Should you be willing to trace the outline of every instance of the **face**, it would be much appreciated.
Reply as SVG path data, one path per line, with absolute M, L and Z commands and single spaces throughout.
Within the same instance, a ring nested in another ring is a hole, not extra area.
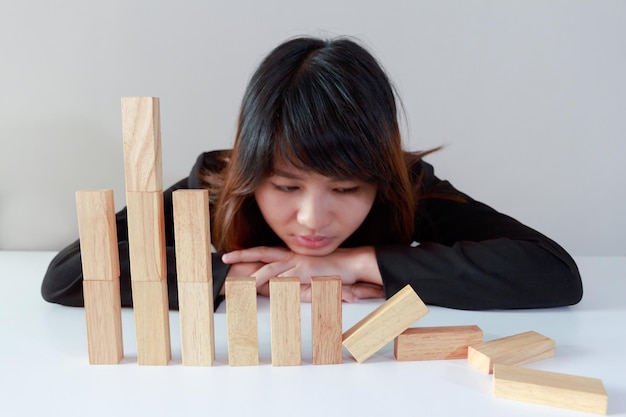
M 254 193 L 257 203 L 266 222 L 291 251 L 302 255 L 321 256 L 330 254 L 360 226 L 369 212 L 374 202 L 377 190 L 376 186 L 358 181 L 333 179 L 314 173 L 297 169 L 290 165 L 278 163 L 274 168 L 274 173 L 263 180 Z

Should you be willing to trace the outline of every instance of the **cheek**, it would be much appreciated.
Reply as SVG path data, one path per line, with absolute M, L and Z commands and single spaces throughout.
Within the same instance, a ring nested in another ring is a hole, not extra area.
M 261 190 L 255 193 L 255 197 L 260 210 L 263 217 L 273 230 L 278 225 L 284 224 L 289 216 L 288 211 L 289 210 L 288 206 L 283 199 L 277 198 L 274 193 L 268 192 L 264 192 Z

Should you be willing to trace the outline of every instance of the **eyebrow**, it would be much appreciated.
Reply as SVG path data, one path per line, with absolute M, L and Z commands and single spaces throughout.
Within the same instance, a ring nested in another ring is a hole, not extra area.
M 272 171 L 272 175 L 284 177 L 289 179 L 298 180 L 302 180 L 303 178 L 293 173 L 279 169 L 275 169 Z

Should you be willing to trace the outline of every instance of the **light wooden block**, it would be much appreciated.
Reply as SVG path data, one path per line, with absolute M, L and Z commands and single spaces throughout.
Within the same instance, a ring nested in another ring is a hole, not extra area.
M 171 358 L 171 352 L 167 280 L 161 281 L 131 281 L 135 322 L 138 365 L 167 365 Z
M 84 190 L 76 192 L 76 200 L 81 256 L 83 280 L 94 280 L 119 281 L 120 270 L 119 263 L 118 245 L 114 201 L 114 195 L 112 190 Z
M 331 276 L 323 277 L 311 277 L 311 304 L 312 326 L 312 360 L 314 365 L 325 364 L 342 364 L 342 282 L 340 277 L 336 276 Z
M 208 190 L 177 190 L 172 193 L 173 203 L 173 212 L 175 236 L 177 278 L 178 282 L 208 282 L 212 280 L 211 250 L 209 200 Z
M 162 168 L 161 145 L 160 116 L 160 104 L 158 98 L 150 97 L 125 97 L 121 99 L 124 159 L 126 175 L 126 191 L 152 192 L 162 190 Z
M 126 192 L 129 253 L 131 277 L 132 281 L 165 281 L 167 276 L 164 221 L 163 192 Z
M 270 322 L 272 366 L 294 366 L 301 365 L 301 332 L 300 297 L 300 282 L 299 278 L 293 277 L 285 277 L 277 278 L 275 277 L 270 279 L 269 285 L 270 291 Z
M 212 366 L 215 358 L 213 290 L 212 282 L 178 282 L 178 293 L 180 324 L 181 342 L 182 364 L 189 366 Z
M 409 328 L 394 339 L 394 356 L 399 361 L 445 360 L 452 359 L 466 359 L 468 355 L 468 346 L 481 343 L 483 340 L 483 332 L 478 326 L 474 325 L 468 326 L 453 326 Z
M 254 366 L 259 364 L 258 327 L 257 318 L 257 299 L 256 280 L 252 277 L 227 277 L 225 281 L 225 295 L 228 353 L 229 366 Z
M 89 364 L 118 364 L 124 356 L 123 347 L 120 290 L 118 279 L 109 281 L 83 281 L 83 293 L 85 309 L 89 360 Z
M 343 345 L 350 352 L 357 362 L 362 363 L 427 313 L 429 310 L 412 288 L 407 285 L 343 334 Z
M 496 364 L 493 373 L 493 393 L 496 397 L 564 408 L 579 411 L 606 415 L 608 408 L 608 396 L 601 379 L 536 370 Z
M 517 366 L 527 364 L 554 356 L 555 346 L 555 341 L 534 331 L 530 331 L 474 345 L 468 347 L 468 361 L 472 365 L 486 373 L 491 373 L 493 370 L 493 364 L 499 364 Z

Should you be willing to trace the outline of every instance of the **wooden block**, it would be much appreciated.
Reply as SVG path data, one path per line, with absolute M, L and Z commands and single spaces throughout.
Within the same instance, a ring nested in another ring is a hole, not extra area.
M 212 282 L 178 282 L 178 292 L 181 342 L 182 364 L 190 366 L 212 366 L 215 358 L 214 323 L 213 290 Z
M 158 98 L 150 97 L 125 97 L 121 99 L 122 113 L 123 142 L 125 167 L 126 191 L 152 192 L 162 190 L 162 176 L 160 114 L 160 104 Z
M 270 323 L 272 366 L 288 366 L 301 365 L 301 326 L 300 303 L 300 280 L 296 277 L 285 277 L 277 278 L 275 277 L 270 279 L 269 285 L 270 291 Z
M 554 356 L 555 344 L 553 340 L 533 331 L 523 333 L 473 345 L 468 347 L 468 361 L 474 366 L 486 373 L 492 373 L 494 364 L 499 364 L 515 366 L 526 364 Z
M 167 277 L 165 243 L 163 194 L 160 190 L 156 192 L 126 192 L 130 268 L 132 281 L 164 281 Z
M 393 339 L 426 314 L 429 310 L 412 288 L 408 285 L 391 297 L 375 310 L 343 334 L 343 344 L 353 356 L 357 362 L 362 363 Z
M 336 276 L 328 276 L 326 277 L 311 277 L 311 294 L 312 330 L 312 356 L 313 364 L 342 364 L 342 282 L 340 277 Z
M 452 359 L 466 359 L 468 355 L 468 346 L 474 344 L 480 344 L 483 340 L 483 333 L 481 329 L 475 325 L 469 326 L 453 326 L 412 328 L 408 329 L 395 338 L 394 343 L 394 356 L 399 361 L 445 360 Z
M 585 412 L 607 415 L 608 407 L 608 395 L 601 380 L 593 378 L 515 367 L 499 364 L 495 364 L 493 374 L 493 393 L 496 397 L 564 408 Z
M 173 210 L 176 250 L 176 265 L 178 282 L 212 282 L 211 247 L 209 202 L 208 190 L 177 190 L 172 193 L 173 203 Z
M 227 328 L 228 356 L 229 366 L 254 366 L 259 364 L 258 329 L 257 318 L 257 299 L 256 280 L 252 277 L 226 277 L 225 284 L 226 320 Z
M 118 364 L 124 356 L 123 345 L 119 280 L 111 280 L 109 281 L 83 281 L 83 291 L 86 319 L 88 351 L 90 364 Z
M 171 358 L 171 352 L 169 318 L 167 280 L 161 281 L 131 281 L 136 332 L 137 356 L 139 365 L 167 365 Z
M 112 190 L 85 190 L 76 192 L 76 200 L 83 278 L 85 280 L 96 280 L 119 281 L 120 270 L 119 263 L 118 245 L 114 201 L 114 195 Z

